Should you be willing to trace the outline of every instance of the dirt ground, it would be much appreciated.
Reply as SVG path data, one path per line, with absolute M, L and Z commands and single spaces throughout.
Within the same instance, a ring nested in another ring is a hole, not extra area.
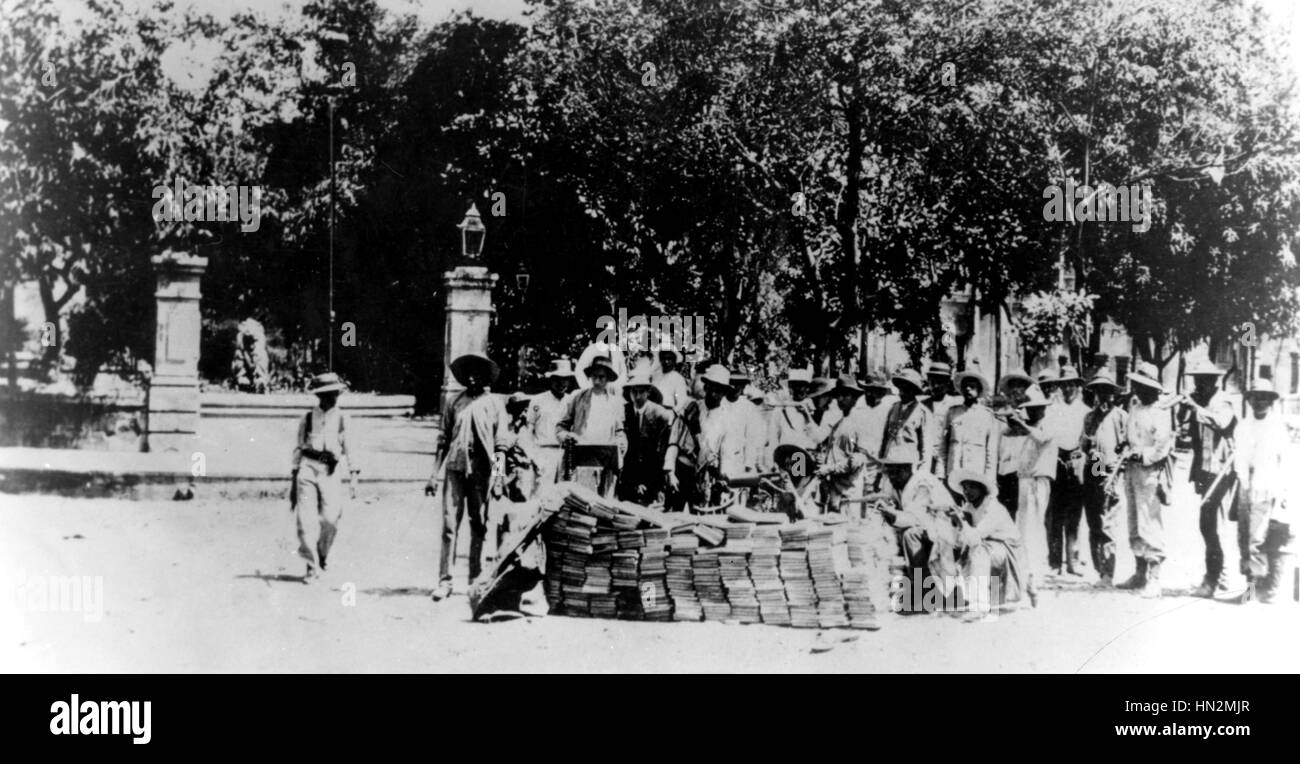
M 292 519 L 284 501 L 225 502 L 201 498 L 187 503 L 0 495 L 0 672 L 691 672 L 1294 672 L 1300 669 L 1300 654 L 1294 647 L 1300 612 L 1295 604 L 1248 607 L 1180 595 L 1199 578 L 1202 552 L 1191 497 L 1182 483 L 1166 525 L 1172 553 L 1164 579 L 1167 596 L 1159 601 L 1090 587 L 1091 578 L 1057 582 L 1037 607 L 976 625 L 936 616 L 890 617 L 879 632 L 801 630 L 763 625 L 648 623 L 541 616 L 494 624 L 471 623 L 460 572 L 457 596 L 437 605 L 428 596 L 436 575 L 437 520 L 430 501 L 416 493 L 355 502 L 345 515 L 329 573 L 313 587 L 298 582 L 303 569 L 292 553 Z M 28 598 L 35 587 L 61 575 L 102 582 L 102 619 L 88 603 L 77 612 L 49 612 Z M 1223 533 L 1229 568 L 1237 570 L 1233 524 Z M 1133 569 L 1126 550 L 1119 561 L 1122 577 Z

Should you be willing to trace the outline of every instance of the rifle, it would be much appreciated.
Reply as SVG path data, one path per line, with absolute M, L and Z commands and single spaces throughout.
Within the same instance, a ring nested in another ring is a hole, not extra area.
M 1117 453 L 1116 460 L 1116 466 L 1107 476 L 1103 484 L 1103 489 L 1104 495 L 1111 499 L 1117 499 L 1119 498 L 1116 486 L 1119 476 L 1125 468 L 1133 451 L 1130 446 L 1126 445 Z

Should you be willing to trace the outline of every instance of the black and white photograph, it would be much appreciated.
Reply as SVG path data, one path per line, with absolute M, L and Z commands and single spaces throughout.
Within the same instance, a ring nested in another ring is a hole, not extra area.
M 1300 670 L 1300 102 L 1300 2 L 1277 0 L 0 0 L 0 673 L 44 675 L 233 674 L 1293 674 Z M 1219 693 L 1227 710 L 1129 684 L 1109 726 L 1083 735 L 1202 735 L 1201 726 L 1122 730 L 1198 710 L 1207 737 L 1251 736 L 1250 703 Z M 42 699 L 49 735 L 98 733 L 105 696 Z M 133 708 L 122 717 L 137 744 L 161 733 Z

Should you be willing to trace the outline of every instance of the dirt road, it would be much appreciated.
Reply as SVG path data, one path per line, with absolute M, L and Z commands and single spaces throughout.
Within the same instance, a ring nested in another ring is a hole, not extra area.
M 995 623 L 971 624 L 929 615 L 890 619 L 880 632 L 798 630 L 764 625 L 641 623 L 544 616 L 496 624 L 471 623 L 463 594 L 437 605 L 428 598 L 436 567 L 436 520 L 428 500 L 415 494 L 356 504 L 345 516 L 329 574 L 315 587 L 297 582 L 303 569 L 292 554 L 292 518 L 282 502 L 138 502 L 0 494 L 0 671 L 106 672 L 482 672 L 616 671 L 937 672 L 1268 672 L 1300 670 L 1294 639 L 1300 630 L 1300 606 L 1249 607 L 1176 595 L 1199 577 L 1201 543 L 1189 511 L 1173 512 L 1167 524 L 1174 554 L 1165 571 L 1166 598 L 1151 602 L 1123 592 L 1094 590 L 1076 578 L 1047 592 L 1038 609 L 1005 616 Z M 28 597 L 56 576 L 87 582 L 79 609 L 50 613 Z M 1237 569 L 1230 524 L 1223 530 L 1231 569 Z M 102 585 L 102 613 L 94 604 L 96 585 Z M 1133 561 L 1125 554 L 1119 572 L 1127 576 Z

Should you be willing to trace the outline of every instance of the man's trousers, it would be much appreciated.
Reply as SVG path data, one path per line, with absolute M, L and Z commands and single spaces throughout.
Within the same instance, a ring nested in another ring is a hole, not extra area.
M 344 497 L 341 476 L 338 472 L 331 475 L 328 467 L 315 459 L 305 458 L 300 463 L 296 480 L 297 502 L 295 506 L 296 524 L 299 546 L 298 554 L 315 570 L 325 562 L 337 533 L 338 524 L 341 518 Z
M 1238 538 L 1242 572 L 1250 581 L 1260 581 L 1270 574 L 1270 564 L 1277 565 L 1274 559 L 1286 554 L 1289 550 L 1291 535 L 1290 524 L 1272 521 L 1273 500 L 1252 502 L 1242 495 L 1238 509 Z
M 1210 582 L 1218 582 L 1224 570 L 1224 553 L 1220 539 L 1218 525 L 1222 502 L 1230 498 L 1224 489 L 1229 479 L 1222 480 L 1214 496 L 1207 497 L 1212 501 L 1205 501 L 1207 492 L 1214 482 L 1216 475 L 1209 473 L 1201 473 L 1193 483 L 1194 490 L 1198 500 L 1199 514 L 1199 528 L 1205 547 L 1205 581 Z
M 463 517 L 468 512 L 471 537 L 470 542 L 469 579 L 471 583 L 478 577 L 481 569 L 482 553 L 487 527 L 486 509 L 490 472 L 482 471 L 471 474 L 454 470 L 447 470 L 443 490 L 443 519 L 441 537 L 439 569 L 439 582 L 448 582 L 452 580 L 451 571 L 457 545 L 458 530 Z
M 1162 483 L 1166 470 L 1163 464 L 1148 466 L 1132 460 L 1125 468 L 1124 483 L 1126 492 L 1127 512 L 1130 546 L 1135 557 L 1160 564 L 1165 558 L 1162 513 L 1166 499 Z
M 1048 565 L 1054 569 L 1077 560 L 1078 529 L 1083 513 L 1083 486 L 1077 471 L 1067 462 L 1058 459 L 1057 476 L 1053 486 L 1047 514 L 1048 532 Z
M 1018 508 L 1019 490 L 1019 475 L 1015 472 L 997 475 L 997 499 L 1007 510 L 1013 520 L 1016 518 Z
M 1114 574 L 1116 554 L 1116 541 L 1122 533 L 1121 508 L 1120 496 L 1109 497 L 1104 490 L 1105 477 L 1087 475 L 1085 479 L 1083 490 L 1084 511 L 1089 532 L 1091 558 L 1094 568 L 1102 578 L 1111 579 Z
M 1016 523 L 1021 535 L 1024 567 L 1027 581 L 1027 589 L 1034 589 L 1043 581 L 1048 565 L 1046 514 L 1052 487 L 1052 479 L 1047 477 L 1022 477 L 1020 479 L 1019 506 Z

